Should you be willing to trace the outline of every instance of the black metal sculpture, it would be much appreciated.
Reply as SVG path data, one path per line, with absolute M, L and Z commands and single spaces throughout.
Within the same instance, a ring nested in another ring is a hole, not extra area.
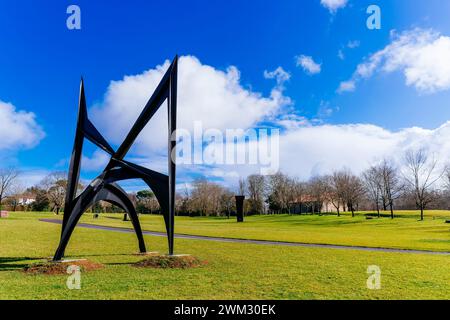
M 244 204 L 245 196 L 235 196 L 236 204 L 237 218 L 237 222 L 244 222 Z
M 175 57 L 171 65 L 123 142 L 115 152 L 95 127 L 88 118 L 85 97 L 83 80 L 81 80 L 80 90 L 78 119 L 74 146 L 70 163 L 62 227 L 61 239 L 53 260 L 57 261 L 61 260 L 74 229 L 83 213 L 90 207 L 100 201 L 105 201 L 120 207 L 128 213 L 138 239 L 140 252 L 147 252 L 138 216 L 133 204 L 124 190 L 119 187 L 116 182 L 129 179 L 140 178 L 149 186 L 156 196 L 163 214 L 168 238 L 169 254 L 173 256 L 174 238 L 174 212 L 175 190 L 175 159 L 172 159 L 172 151 L 175 146 L 172 136 L 176 128 L 177 92 L 177 69 L 178 57 Z M 168 110 L 168 176 L 126 161 L 124 158 L 140 132 L 167 99 Z M 102 173 L 90 183 L 80 195 L 76 196 L 80 171 L 80 166 L 83 144 L 85 138 L 89 140 L 103 150 L 111 155 L 110 161 Z

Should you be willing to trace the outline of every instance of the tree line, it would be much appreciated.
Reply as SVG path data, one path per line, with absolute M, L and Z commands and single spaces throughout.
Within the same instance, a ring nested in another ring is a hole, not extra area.
M 350 169 L 335 170 L 329 174 L 315 176 L 305 181 L 280 172 L 267 176 L 256 174 L 240 179 L 237 187 L 233 190 L 203 178 L 196 179 L 191 186 L 176 194 L 175 204 L 176 214 L 195 216 L 231 216 L 236 212 L 234 195 L 246 195 L 245 210 L 246 214 L 317 214 L 332 213 L 340 216 L 342 212 L 350 212 L 353 217 L 356 211 L 373 211 L 379 218 L 383 212 L 389 212 L 391 218 L 394 218 L 394 211 L 420 209 L 422 221 L 425 209 L 450 209 L 450 166 L 439 166 L 436 158 L 424 149 L 406 152 L 400 165 L 386 159 L 372 165 L 359 175 L 354 174 Z M 58 215 L 64 206 L 67 177 L 66 172 L 52 172 L 37 185 L 24 190 L 19 183 L 20 171 L 13 169 L 0 169 L 0 210 L 2 205 L 6 206 L 11 210 L 53 211 Z M 129 194 L 139 213 L 160 213 L 158 202 L 154 194 L 149 190 L 142 190 L 138 192 Z M 93 212 L 121 212 L 123 211 L 103 201 L 89 209 Z M 21 200 L 24 194 L 33 194 L 34 202 L 24 204 Z M 79 191 L 84 188 L 80 184 Z
M 256 174 L 249 176 L 245 179 L 241 179 L 235 192 L 223 187 L 216 183 L 201 179 L 196 180 L 189 191 L 187 187 L 183 195 L 178 195 L 177 199 L 179 212 L 183 214 L 198 215 L 228 215 L 235 210 L 233 196 L 238 193 L 246 196 L 245 208 L 246 214 L 312 214 L 333 213 L 340 216 L 342 212 L 350 212 L 354 218 L 356 211 L 374 211 L 379 218 L 383 212 L 388 212 L 393 220 L 395 210 L 420 210 L 420 216 L 423 221 L 425 209 L 450 209 L 450 166 L 439 166 L 436 158 L 424 149 L 413 151 L 408 151 L 403 155 L 401 163 L 397 165 L 392 161 L 385 159 L 369 166 L 364 172 L 359 175 L 354 174 L 350 169 L 335 170 L 329 174 L 315 176 L 306 181 L 296 178 L 280 172 L 267 176 Z

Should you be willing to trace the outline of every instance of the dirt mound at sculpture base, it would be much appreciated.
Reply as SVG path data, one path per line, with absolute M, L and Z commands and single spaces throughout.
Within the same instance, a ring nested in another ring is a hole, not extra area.
M 190 255 L 175 255 L 171 256 L 167 255 L 155 255 L 138 262 L 133 265 L 137 267 L 156 268 L 164 268 L 162 269 L 171 268 L 182 268 L 180 269 L 194 268 L 206 265 L 208 263 Z
M 84 272 L 96 270 L 103 268 L 102 264 L 83 259 L 84 260 L 69 260 L 58 262 L 49 261 L 45 262 L 37 263 L 25 267 L 23 271 L 28 274 L 33 274 L 38 275 L 42 274 L 51 275 L 59 275 L 72 273 L 68 271 L 69 266 L 75 266 L 79 267 L 81 272 Z

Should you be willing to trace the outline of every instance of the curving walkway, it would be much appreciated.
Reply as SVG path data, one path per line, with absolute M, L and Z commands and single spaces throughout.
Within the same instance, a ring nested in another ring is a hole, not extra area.
M 239 243 L 265 245 L 274 245 L 298 247 L 321 248 L 333 249 L 354 250 L 377 252 L 404 253 L 417 254 L 449 255 L 450 255 L 450 252 L 404 249 L 380 248 L 360 246 L 335 245 L 327 244 L 314 244 L 306 243 L 288 242 L 264 240 L 257 240 L 233 238 L 216 237 L 181 234 L 175 234 L 175 238 L 184 239 L 201 240 L 222 242 Z M 127 233 L 134 233 L 133 229 L 129 228 L 113 227 L 89 224 L 85 223 L 79 223 L 76 227 L 80 227 L 99 230 Z M 165 232 L 143 231 L 143 234 L 146 235 L 162 237 L 166 237 Z M 56 219 L 38 219 L 42 222 L 61 224 L 63 221 Z

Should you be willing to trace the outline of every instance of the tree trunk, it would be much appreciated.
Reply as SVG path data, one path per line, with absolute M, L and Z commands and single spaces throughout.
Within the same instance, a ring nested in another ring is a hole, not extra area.
M 393 205 L 394 204 L 390 203 L 391 218 L 392 219 L 394 219 L 394 216 Z
M 425 220 L 424 219 L 424 206 L 422 205 L 420 206 L 421 212 L 421 221 Z
M 379 205 L 377 201 L 376 206 L 377 211 L 378 215 L 378 219 L 379 218 L 381 217 L 380 212 Z
M 59 215 L 60 208 L 58 206 L 56 209 L 56 215 Z

